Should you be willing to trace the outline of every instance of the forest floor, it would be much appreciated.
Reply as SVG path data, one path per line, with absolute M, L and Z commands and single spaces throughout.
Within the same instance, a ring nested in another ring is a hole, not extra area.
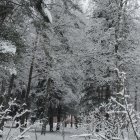
M 23 135 L 25 136 L 24 140 L 82 140 L 82 139 L 84 140 L 85 138 L 72 137 L 70 136 L 76 135 L 83 134 L 81 130 L 79 129 L 74 128 L 76 127 L 71 128 L 69 125 L 68 127 L 64 128 L 64 131 L 62 131 L 62 126 L 61 129 L 59 132 L 55 132 L 57 131 L 51 132 L 47 131 L 45 135 L 41 135 L 41 127 L 36 127 L 36 131 L 35 132 L 35 128 L 30 129 Z M 20 135 L 20 131 L 19 128 L 12 128 L 8 127 L 10 128 L 5 127 L 4 130 L 3 137 L 1 138 L 0 139 L 5 140 L 12 140 L 16 138 Z M 49 130 L 49 126 L 47 126 L 47 130 Z M 55 131 L 55 126 L 54 129 Z
M 45 135 L 41 135 L 41 124 L 37 124 L 37 125 L 31 127 L 33 128 L 27 129 L 30 127 L 25 128 L 25 130 L 28 129 L 27 132 L 23 134 L 24 138 L 21 139 L 22 140 L 85 140 L 85 137 L 84 138 L 83 135 L 84 135 L 88 135 L 88 134 L 88 130 L 82 127 L 79 127 L 77 130 L 74 125 L 71 129 L 70 125 L 69 125 L 66 127 L 59 127 L 61 128 L 59 132 L 56 132 L 56 124 L 54 124 L 54 132 L 49 132 L 49 125 L 47 125 L 47 131 Z M 21 135 L 20 130 L 19 128 L 11 128 L 9 127 L 13 124 L 11 123 L 7 125 L 5 125 L 4 129 L 3 136 L 0 140 L 20 140 L 20 139 L 19 139 Z M 134 140 L 133 134 L 129 134 L 129 138 L 130 140 Z M 124 140 L 128 140 L 127 133 L 126 135 L 124 131 L 125 138 L 124 139 Z M 83 136 L 82 137 L 77 137 L 79 135 L 81 135 Z M 86 139 L 88 140 L 89 138 L 88 136 Z M 92 135 L 93 140 L 94 138 L 94 136 Z M 75 136 L 76 135 L 76 138 Z

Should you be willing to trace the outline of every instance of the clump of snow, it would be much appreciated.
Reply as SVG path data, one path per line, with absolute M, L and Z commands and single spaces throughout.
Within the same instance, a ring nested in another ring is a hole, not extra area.
M 51 24 L 52 22 L 52 16 L 50 12 L 47 7 L 47 3 L 46 0 L 44 0 L 43 3 L 45 5 L 41 5 L 43 6 L 43 9 L 45 14 L 48 18 Z
M 4 53 L 8 53 L 15 54 L 16 52 L 16 48 L 11 42 L 7 41 L 0 40 L 0 52 Z
M 33 15 L 37 16 L 37 13 L 33 7 L 30 7 L 31 12 L 32 10 Z
M 52 17 L 50 12 L 47 7 L 43 9 L 45 10 L 44 11 L 46 15 L 47 15 L 50 22 L 51 24 L 52 22 Z
M 125 92 L 125 88 L 124 88 L 119 92 L 116 94 L 121 95 L 123 96 Z
M 14 68 L 10 68 L 9 71 L 11 75 L 13 75 L 11 74 L 17 75 L 17 71 L 16 68 L 12 67 Z

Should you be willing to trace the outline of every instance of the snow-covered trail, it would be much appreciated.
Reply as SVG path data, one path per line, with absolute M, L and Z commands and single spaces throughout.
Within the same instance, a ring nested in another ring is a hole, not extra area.
M 42 135 L 39 133 L 37 133 L 37 140 L 63 140 L 62 134 L 61 133 L 57 133 L 53 132 L 54 133 L 46 133 L 46 135 Z M 82 140 L 78 138 L 70 138 L 71 135 L 67 133 L 65 135 L 65 140 Z M 36 140 L 36 138 L 35 133 L 30 133 L 29 136 L 30 134 L 30 139 L 32 140 Z
M 54 132 L 56 131 L 52 132 L 46 132 L 46 135 L 41 135 L 40 132 L 38 132 L 36 133 L 37 135 L 37 140 L 63 140 L 62 131 L 61 129 L 60 132 Z M 74 135 L 79 134 L 82 132 L 74 128 L 66 127 L 64 131 L 64 134 L 65 140 L 83 140 L 80 138 L 71 138 L 70 136 Z M 35 132 L 30 132 L 26 134 L 30 135 L 31 139 L 32 140 L 36 140 L 36 138 Z M 84 140 L 84 138 L 82 139 Z
M 33 130 L 30 130 L 26 133 L 23 135 L 27 137 L 22 140 L 63 140 L 62 131 L 61 129 L 60 132 L 46 132 L 46 134 L 45 135 L 41 135 L 41 134 L 40 130 L 35 133 L 35 129 L 31 129 Z M 70 136 L 74 135 L 81 134 L 81 131 L 78 130 L 74 128 L 66 127 L 68 128 L 65 128 L 64 132 L 64 136 L 65 140 L 84 140 L 84 138 L 79 138 L 75 137 L 77 138 L 73 137 L 71 138 Z M 16 138 L 20 133 L 19 129 L 13 128 L 12 127 L 11 132 L 10 129 L 11 128 L 4 128 L 4 133 L 3 138 L 0 138 L 0 140 L 6 140 L 7 134 L 8 136 L 9 130 L 10 132 L 8 139 L 7 140 L 12 140 Z

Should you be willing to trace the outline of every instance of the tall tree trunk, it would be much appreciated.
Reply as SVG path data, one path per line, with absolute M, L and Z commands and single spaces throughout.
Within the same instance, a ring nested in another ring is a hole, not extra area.
M 46 97 L 46 102 L 45 106 L 44 115 L 42 122 L 43 122 L 42 126 L 41 135 L 44 134 L 45 136 L 46 132 L 46 126 L 48 122 L 48 117 L 47 119 L 48 111 L 48 105 L 49 105 L 48 101 L 48 97 Z
M 27 109 L 30 109 L 30 105 L 31 103 L 29 99 L 30 89 L 31 91 L 31 85 L 33 72 L 34 66 L 34 62 L 36 49 L 38 46 L 39 39 L 38 35 L 38 31 L 37 34 L 37 36 L 35 42 L 33 52 L 33 54 L 30 67 L 28 80 L 27 89 L 25 97 L 25 102 L 27 106 Z M 29 116 L 28 112 L 25 116 L 27 122 L 28 114 Z
M 32 77 L 34 65 L 34 56 L 33 54 L 32 61 L 30 66 L 29 75 L 28 82 L 26 96 L 26 102 L 28 106 L 28 100 L 30 92 L 31 86 Z
M 6 88 L 5 90 L 6 80 L 4 79 L 2 79 L 1 89 L 0 98 L 0 106 L 4 101 L 4 100 L 3 96 L 5 92 Z
M 53 132 L 53 116 L 54 115 L 50 114 L 49 119 L 50 131 L 51 132 Z
M 35 53 L 38 46 L 39 40 L 39 38 L 38 31 L 36 31 L 37 34 L 36 39 L 34 43 L 33 55 L 32 56 L 30 68 L 29 73 L 28 82 L 26 95 L 25 99 L 27 104 L 28 104 L 28 101 L 31 87 L 32 77 L 34 66 Z
M 53 110 L 52 103 L 50 101 L 49 106 L 49 112 L 48 110 L 49 122 L 50 128 L 50 132 L 53 132 Z M 50 99 L 51 100 L 51 96 Z
M 4 79 L 2 80 L 1 91 L 1 96 L 0 94 L 1 98 L 0 104 L 2 104 L 4 102 L 4 98 L 2 97 L 4 94 L 6 89 L 5 88 L 6 80 Z M 4 121 L 4 116 L 0 121 L 0 130 L 3 131 L 4 123 L 5 119 Z M 2 134 L 0 134 L 0 137 L 2 137 Z M 1 109 L 1 111 L 2 111 L 2 110 Z
M 57 109 L 57 124 L 56 131 L 59 131 L 60 130 L 60 126 L 61 116 L 61 105 L 59 105 Z
M 4 109 L 7 109 L 9 105 L 8 104 L 9 100 L 11 96 L 11 91 L 13 87 L 15 76 L 13 73 L 10 78 L 10 80 L 8 90 L 8 94 L 6 94 L 4 104 Z
M 46 100 L 44 114 L 43 123 L 42 127 L 41 134 L 45 134 L 44 135 L 46 134 L 46 127 L 48 120 L 47 118 L 48 114 L 49 100 L 51 96 L 52 88 L 53 84 L 52 86 L 53 82 L 54 81 L 50 78 L 49 78 L 47 83 L 46 96 L 45 98 Z
M 65 118 L 65 127 L 67 127 L 67 115 Z
M 5 121 L 3 117 L 0 121 L 0 130 L 3 131 L 4 123 L 4 122 Z M 2 137 L 2 134 L 0 134 L 0 137 Z
M 73 127 L 73 116 L 71 114 L 71 121 L 70 124 L 71 122 L 71 127 Z
M 106 85 L 106 93 L 105 97 L 106 101 L 110 98 L 111 94 L 110 87 L 109 85 Z
M 77 130 L 78 126 L 78 120 L 77 116 L 74 116 L 75 122 L 75 127 Z
M 7 100 L 8 102 L 11 95 L 11 92 L 13 87 L 15 76 L 16 75 L 12 74 L 11 77 L 8 90 L 8 95 Z
M 27 109 L 30 109 L 30 105 L 31 103 L 29 97 L 31 87 L 32 77 L 34 65 L 34 55 L 33 53 L 32 61 L 30 66 L 29 75 L 28 81 L 27 90 L 25 94 L 25 102 L 27 106 Z M 28 116 L 30 114 L 26 113 L 26 115 L 22 116 L 22 118 L 21 119 L 25 121 L 25 118 L 27 122 Z M 22 120 L 21 122 L 24 124 L 24 123 Z
M 1 90 L 1 95 L 3 95 L 5 91 L 5 87 L 6 81 L 5 79 L 2 79 Z
M 137 102 L 138 104 L 137 98 L 138 100 L 137 91 L 138 87 L 136 87 L 135 92 L 135 99 L 134 108 L 137 112 L 138 111 Z
M 20 126 L 21 124 L 20 128 L 20 132 L 23 132 L 24 130 L 23 126 L 24 128 L 25 126 L 25 122 L 26 114 L 23 114 L 20 118 Z

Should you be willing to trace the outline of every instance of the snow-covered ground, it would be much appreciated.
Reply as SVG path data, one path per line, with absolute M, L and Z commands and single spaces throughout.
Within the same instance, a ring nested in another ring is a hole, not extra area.
M 47 135 L 41 135 L 41 126 L 37 125 L 39 126 L 32 127 L 32 129 L 30 129 L 23 135 L 25 136 L 24 140 L 81 140 L 86 138 L 82 137 L 84 138 L 80 137 L 81 138 L 77 137 L 70 137 L 73 135 L 77 135 L 82 134 L 81 130 L 77 129 L 73 128 L 75 127 L 72 128 L 69 126 L 65 128 L 64 127 L 64 131 L 60 130 L 60 132 L 55 132 L 57 131 L 51 132 L 47 131 L 46 134 Z M 20 131 L 19 128 L 11 128 L 11 130 L 9 126 L 9 128 L 5 127 L 4 130 L 3 138 L 1 139 L 6 140 L 12 140 L 16 138 L 20 135 Z M 47 126 L 47 130 L 49 130 L 49 126 Z M 64 138 L 63 135 L 62 136 L 63 133 L 61 132 L 64 132 Z M 55 129 L 55 123 L 54 125 L 54 131 Z M 36 129 L 36 134 L 35 131 L 35 127 Z
M 33 132 L 28 132 L 23 135 L 27 138 L 24 138 L 24 140 L 37 140 L 35 139 L 40 140 L 63 140 L 63 137 L 61 132 L 46 132 L 46 135 L 41 135 L 41 134 L 40 132 L 36 132 L 36 133 L 32 131 Z M 74 129 L 69 131 L 68 128 L 66 132 L 65 130 L 65 140 L 82 140 L 82 139 L 84 140 L 84 138 L 71 137 L 69 136 L 75 135 L 77 130 Z M 16 138 L 18 136 L 19 132 L 19 130 L 17 130 L 13 128 L 12 127 L 12 131 L 11 131 L 9 136 L 8 138 L 9 140 L 13 140 L 13 138 Z M 4 134 L 3 139 L 5 140 L 8 134 L 9 130 L 10 129 L 6 128 Z
M 23 134 L 24 138 L 23 140 L 85 140 L 85 136 L 87 136 L 86 139 L 87 140 L 89 139 L 89 137 L 94 140 L 98 140 L 102 138 L 105 139 L 107 138 L 104 138 L 104 133 L 100 132 L 101 133 L 95 133 L 93 134 L 90 130 L 89 132 L 89 128 L 87 129 L 81 125 L 77 130 L 74 125 L 72 129 L 69 124 L 67 127 L 63 127 L 61 124 L 61 128 L 59 132 L 56 132 L 56 124 L 54 124 L 54 132 L 49 132 L 49 125 L 47 125 L 47 131 L 45 135 L 41 135 L 41 126 L 43 125 L 39 123 L 41 122 L 36 122 L 33 126 L 29 125 L 28 126 L 25 130 L 27 129 L 26 133 Z M 21 136 L 20 129 L 18 128 L 10 128 L 12 124 L 10 121 L 6 123 L 4 129 L 3 138 L 0 138 L 0 140 L 19 140 L 20 136 Z M 129 133 L 129 135 L 126 131 L 126 134 L 124 129 L 123 133 L 124 137 L 123 140 L 133 140 L 135 139 L 133 133 Z M 114 139 L 116 140 L 116 138 Z

